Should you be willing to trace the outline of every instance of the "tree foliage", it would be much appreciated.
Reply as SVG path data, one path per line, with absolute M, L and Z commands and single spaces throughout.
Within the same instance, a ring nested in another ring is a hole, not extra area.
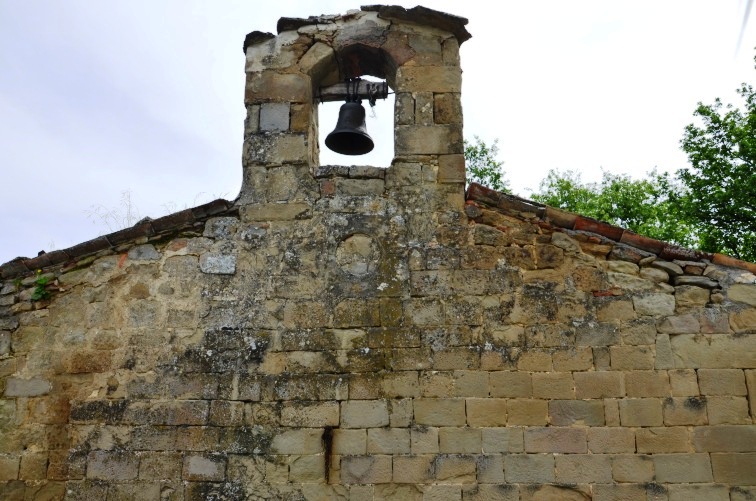
M 756 263 L 756 92 L 751 84 L 743 83 L 737 93 L 745 100 L 743 109 L 723 104 L 719 98 L 711 105 L 699 104 L 693 115 L 699 122 L 686 126 L 681 144 L 691 164 L 673 175 L 650 172 L 645 179 L 635 180 L 626 175 L 617 175 L 604 172 L 600 183 L 583 183 L 578 173 L 570 171 L 562 172 L 551 170 L 532 197 L 536 201 L 622 226 L 649 237 L 707 251 L 729 254 Z M 496 141 L 489 147 L 476 135 L 474 143 L 465 142 L 465 156 L 469 182 L 476 182 L 500 191 L 507 191 L 507 181 L 503 179 L 502 163 L 496 159 L 498 150 Z
M 497 160 L 498 150 L 498 140 L 494 140 L 490 146 L 483 141 L 478 136 L 474 136 L 474 142 L 464 141 L 464 153 L 467 176 L 466 180 L 467 184 L 474 182 L 502 192 L 509 192 L 508 182 L 504 177 L 504 173 L 502 168 L 503 162 Z
M 695 222 L 702 249 L 711 252 L 721 252 L 756 263 L 756 93 L 751 85 L 744 83 L 737 92 L 746 102 L 743 111 L 730 104 L 724 106 L 718 97 L 711 106 L 699 103 L 694 115 L 700 119 L 699 124 L 687 125 L 681 144 L 692 166 L 678 171 L 678 177 L 685 187 L 685 192 L 673 195 L 673 200 L 683 215 Z
M 642 235 L 687 246 L 696 244 L 695 228 L 678 217 L 669 193 L 680 189 L 679 184 L 666 173 L 649 172 L 645 179 L 635 180 L 626 175 L 618 175 L 604 172 L 600 183 L 585 183 L 581 181 L 580 174 L 573 171 L 562 172 L 551 170 L 546 178 L 540 184 L 539 191 L 531 197 L 536 201 L 628 228 Z

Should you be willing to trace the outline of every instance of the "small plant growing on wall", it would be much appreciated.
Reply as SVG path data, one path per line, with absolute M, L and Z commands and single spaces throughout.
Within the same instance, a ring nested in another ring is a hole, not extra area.
M 41 269 L 36 272 L 37 277 L 34 283 L 36 284 L 33 292 L 30 298 L 34 301 L 38 301 L 48 299 L 50 296 L 50 292 L 46 288 L 49 281 L 49 277 L 42 275 L 42 271 Z

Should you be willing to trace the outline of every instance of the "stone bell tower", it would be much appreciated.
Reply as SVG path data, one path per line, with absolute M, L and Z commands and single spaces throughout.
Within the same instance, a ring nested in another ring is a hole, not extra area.
M 395 94 L 394 126 L 395 148 L 392 164 L 387 170 L 374 174 L 384 180 L 386 189 L 403 185 L 429 189 L 431 183 L 453 200 L 444 201 L 445 205 L 460 208 L 463 202 L 464 176 L 459 45 L 470 37 L 464 26 L 466 19 L 420 7 L 411 8 L 374 5 L 351 11 L 344 15 L 313 16 L 306 19 L 282 18 L 278 23 L 278 35 L 252 31 L 245 40 L 246 66 L 245 106 L 247 110 L 243 154 L 244 179 L 240 201 L 242 205 L 273 204 L 313 201 L 333 187 L 328 181 L 337 172 L 318 166 L 318 103 L 321 90 L 347 79 L 367 75 L 386 80 Z M 358 178 L 368 175 L 354 171 L 347 177 Z

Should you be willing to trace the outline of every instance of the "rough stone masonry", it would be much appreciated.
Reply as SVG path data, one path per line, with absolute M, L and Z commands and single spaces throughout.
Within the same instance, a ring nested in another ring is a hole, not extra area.
M 220 200 L 30 259 L 18 258 L 0 267 L 0 500 L 421 500 L 425 501 L 522 500 L 753 500 L 756 493 L 756 264 L 678 248 L 609 225 L 472 185 L 465 194 L 458 45 L 469 38 L 463 19 L 423 8 L 371 6 L 342 15 L 280 20 L 277 36 L 253 31 L 247 38 L 243 190 L 235 203 Z M 395 157 L 389 168 L 318 166 L 317 89 L 365 74 L 387 79 L 395 94 Z

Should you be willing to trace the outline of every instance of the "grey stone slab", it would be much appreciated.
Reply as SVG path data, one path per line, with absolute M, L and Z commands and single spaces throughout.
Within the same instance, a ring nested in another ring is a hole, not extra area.
M 236 268 L 236 256 L 210 253 L 205 253 L 200 256 L 200 268 L 202 272 L 210 274 L 235 274 Z

